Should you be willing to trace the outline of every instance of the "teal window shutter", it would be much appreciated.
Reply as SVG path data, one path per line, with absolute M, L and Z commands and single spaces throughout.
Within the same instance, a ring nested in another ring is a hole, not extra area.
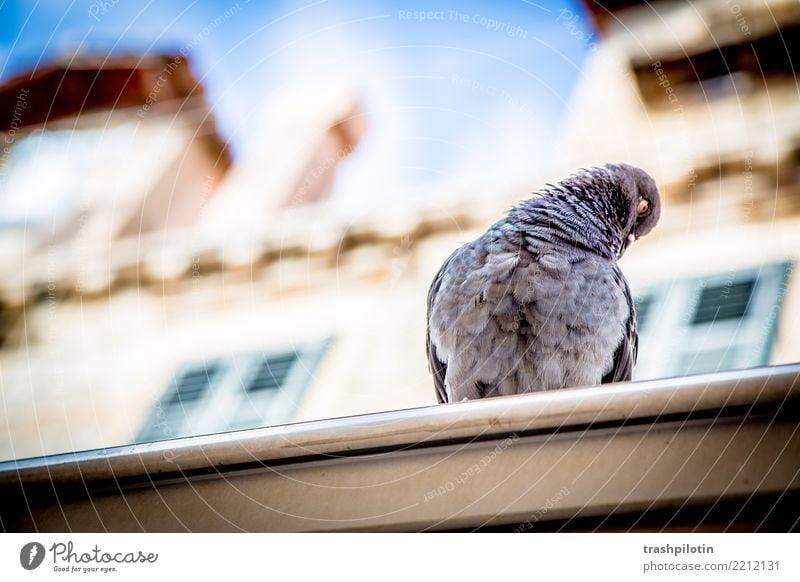
M 231 430 L 261 426 L 268 426 L 287 423 L 292 419 L 317 368 L 329 344 L 328 340 L 299 346 L 290 351 L 268 354 L 251 354 L 247 373 L 242 376 L 242 382 L 236 391 L 236 403 L 226 427 Z
M 771 353 L 783 296 L 792 270 L 790 263 L 780 263 L 695 279 L 679 281 L 645 290 L 636 296 L 637 312 L 641 314 L 639 359 L 634 372 L 634 379 L 638 380 L 752 367 L 767 364 Z
M 288 423 L 292 420 L 316 369 L 330 344 L 328 340 L 301 345 L 282 351 L 239 354 L 206 362 L 186 366 L 181 369 L 160 401 L 155 405 L 136 440 L 142 442 Z
M 144 442 L 170 439 L 193 434 L 193 426 L 211 394 L 215 391 L 218 379 L 226 373 L 226 366 L 223 361 L 215 360 L 185 366 L 176 374 L 170 386 L 162 398 L 157 402 L 136 439 L 136 442 Z

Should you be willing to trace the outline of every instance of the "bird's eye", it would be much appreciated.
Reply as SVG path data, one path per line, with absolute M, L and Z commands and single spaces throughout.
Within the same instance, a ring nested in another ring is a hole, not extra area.
M 638 216 L 642 216 L 648 213 L 650 209 L 650 204 L 648 200 L 643 198 L 638 202 L 637 211 Z

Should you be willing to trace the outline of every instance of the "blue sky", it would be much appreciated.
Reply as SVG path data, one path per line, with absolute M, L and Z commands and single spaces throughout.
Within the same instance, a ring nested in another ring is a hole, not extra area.
M 325 0 L 286 2 L 173 1 L 83 0 L 0 1 L 0 79 L 76 50 L 99 53 L 175 51 L 188 45 L 197 77 L 202 79 L 222 131 L 238 154 L 247 147 L 257 126 L 253 122 L 270 91 L 310 79 L 350 84 L 358 94 L 370 123 L 367 135 L 338 182 L 357 201 L 366 199 L 368 190 L 378 187 L 409 193 L 422 184 L 436 184 L 458 175 L 467 183 L 518 177 L 545 164 L 560 119 L 589 48 L 573 28 L 588 30 L 582 15 L 572 28 L 565 26 L 566 11 L 581 16 L 577 0 L 546 2 L 390 2 Z M 210 31 L 206 27 L 221 15 L 225 19 Z

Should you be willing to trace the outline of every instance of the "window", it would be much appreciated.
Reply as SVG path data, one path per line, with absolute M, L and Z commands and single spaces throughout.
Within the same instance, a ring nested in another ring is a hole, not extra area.
M 649 296 L 637 296 L 634 301 L 637 315 L 637 324 L 640 331 L 646 328 L 653 301 L 653 297 L 648 295 Z
M 782 299 L 791 271 L 790 265 L 784 263 L 728 273 L 704 278 L 679 281 L 646 290 L 636 296 L 640 341 L 639 356 L 633 377 L 637 380 L 751 367 L 768 363 L 777 324 Z
M 682 51 L 673 57 L 667 55 L 657 60 L 664 76 L 655 75 L 653 63 L 656 58 L 650 55 L 633 60 L 632 64 L 637 84 L 646 103 L 651 107 L 672 108 L 675 104 L 669 97 L 662 83 L 665 77 L 680 96 L 691 95 L 705 105 L 708 100 L 718 97 L 740 98 L 752 87 L 758 86 L 752 81 L 757 80 L 759 84 L 775 77 L 794 78 L 796 65 L 791 56 L 800 51 L 800 24 L 790 24 L 763 36 L 753 36 L 746 42 L 736 42 L 719 45 L 701 52 L 690 54 Z
M 754 277 L 748 277 L 741 281 L 734 283 L 710 286 L 702 288 L 697 306 L 695 308 L 691 324 L 695 326 L 732 319 L 738 320 L 743 318 L 747 313 L 752 298 L 756 281 Z
M 318 365 L 329 343 L 324 341 L 281 352 L 244 354 L 188 365 L 178 372 L 163 397 L 155 406 L 136 440 L 142 442 L 285 423 L 291 420 Z

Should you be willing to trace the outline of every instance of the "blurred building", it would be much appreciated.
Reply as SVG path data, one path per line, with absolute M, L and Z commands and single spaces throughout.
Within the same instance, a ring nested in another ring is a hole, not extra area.
M 627 1 L 589 2 L 585 5 L 597 29 L 587 40 L 591 50 L 572 101 L 561 148 L 559 173 L 610 161 L 624 161 L 644 167 L 656 178 L 663 197 L 663 215 L 656 231 L 635 244 L 621 262 L 637 297 L 641 350 L 634 378 L 663 377 L 800 360 L 800 281 L 791 274 L 800 252 L 800 103 L 792 58 L 800 46 L 800 5 L 792 1 L 753 2 L 661 1 L 645 3 Z M 565 30 L 572 30 L 571 15 L 561 15 Z
M 357 146 L 366 124 L 355 97 L 347 91 L 285 91 L 266 98 L 255 141 L 233 162 L 184 58 L 166 57 L 73 61 L 7 82 L 0 91 L 4 111 L 17 111 L 3 126 L 11 143 L 3 162 L 0 201 L 3 207 L 2 346 L 0 361 L 4 407 L 0 458 L 13 458 L 434 403 L 424 355 L 425 297 L 432 272 L 469 227 L 502 210 L 501 201 L 464 206 L 463 198 L 351 220 L 332 211 L 329 200 L 337 167 Z
M 455 192 L 351 219 L 335 212 L 329 202 L 337 169 L 356 148 L 367 125 L 355 97 L 346 91 L 284 92 L 266 98 L 256 140 L 232 161 L 185 60 L 167 57 L 62 65 L 6 83 L 0 91 L 6 136 L 14 132 L 0 175 L 2 277 L 0 281 L 0 375 L 4 405 L 1 421 L 0 459 L 434 404 L 435 398 L 424 354 L 425 297 L 433 275 L 451 250 L 487 227 L 525 191 Z M 796 3 L 754 4 L 662 2 L 590 2 L 586 13 L 599 27 L 570 107 L 555 178 L 582 166 L 619 160 L 641 165 L 656 177 L 665 199 L 661 225 L 631 248 L 623 261 L 639 305 L 641 345 L 638 379 L 800 360 L 800 290 L 791 268 L 800 252 L 798 143 L 800 128 L 796 83 L 788 58 L 800 19 Z M 571 15 L 563 14 L 564 34 L 577 33 Z

